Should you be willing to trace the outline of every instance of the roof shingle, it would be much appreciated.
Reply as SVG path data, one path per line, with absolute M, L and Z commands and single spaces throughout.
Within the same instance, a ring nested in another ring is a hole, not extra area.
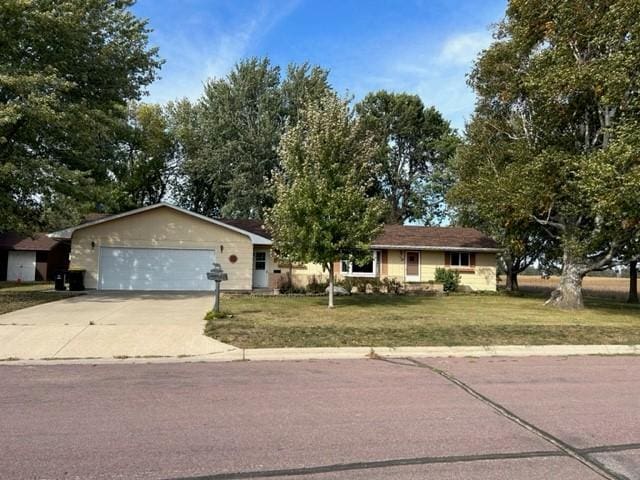
M 385 225 L 383 232 L 372 242 L 372 247 L 381 246 L 395 246 L 426 247 L 459 248 L 472 249 L 476 248 L 487 249 L 498 249 L 497 243 L 492 239 L 481 232 L 473 228 L 453 227 L 433 227 L 398 225 Z
M 0 235 L 0 249 L 31 251 L 48 251 L 50 250 L 59 243 L 56 239 L 50 238 L 45 234 L 36 234 L 32 237 L 20 235 L 13 232 L 7 232 Z
M 226 224 L 230 226 L 238 228 L 248 232 L 265 238 L 270 240 L 272 239 L 271 235 L 265 228 L 261 220 L 245 219 L 235 219 L 217 218 L 215 219 Z

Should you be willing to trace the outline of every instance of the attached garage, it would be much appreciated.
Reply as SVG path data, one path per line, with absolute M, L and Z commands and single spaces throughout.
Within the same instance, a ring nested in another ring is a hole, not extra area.
M 49 234 L 55 238 L 71 238 L 70 269 L 85 270 L 84 283 L 86 288 L 104 290 L 169 291 L 207 291 L 213 289 L 213 282 L 206 278 L 206 272 L 210 270 L 214 262 L 218 262 L 230 278 L 221 285 L 224 290 L 239 291 L 251 291 L 253 287 L 254 265 L 254 248 L 269 248 L 271 240 L 255 231 L 248 230 L 222 220 L 212 219 L 169 204 L 162 203 L 116 215 L 110 216 L 69 229 Z
M 99 279 L 99 289 L 108 290 L 151 290 L 190 291 L 213 290 L 213 283 L 207 279 L 206 273 L 211 267 L 216 258 L 215 252 L 211 250 L 181 249 L 143 248 L 101 247 L 100 252 Z

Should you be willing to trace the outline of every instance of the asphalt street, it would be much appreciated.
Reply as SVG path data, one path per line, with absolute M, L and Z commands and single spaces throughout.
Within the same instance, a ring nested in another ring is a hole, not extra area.
M 155 364 L 16 366 L 6 362 L 0 369 L 0 479 L 147 479 L 212 480 L 249 479 L 490 479 L 640 479 L 640 357 L 590 357 L 568 357 L 423 359 Z

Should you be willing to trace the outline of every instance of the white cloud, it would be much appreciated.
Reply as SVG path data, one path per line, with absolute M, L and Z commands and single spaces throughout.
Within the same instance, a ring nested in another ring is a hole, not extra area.
M 490 32 L 481 31 L 479 32 L 470 32 L 458 34 L 447 38 L 442 46 L 438 60 L 442 63 L 461 65 L 467 65 L 474 61 L 479 53 L 491 44 L 492 38 Z

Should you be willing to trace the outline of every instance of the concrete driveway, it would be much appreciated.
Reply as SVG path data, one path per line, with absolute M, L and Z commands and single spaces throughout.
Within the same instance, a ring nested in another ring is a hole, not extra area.
M 203 315 L 211 306 L 212 294 L 186 293 L 92 293 L 8 313 L 0 316 L 0 359 L 108 358 L 119 357 L 190 356 L 225 352 L 235 348 L 203 335 Z

